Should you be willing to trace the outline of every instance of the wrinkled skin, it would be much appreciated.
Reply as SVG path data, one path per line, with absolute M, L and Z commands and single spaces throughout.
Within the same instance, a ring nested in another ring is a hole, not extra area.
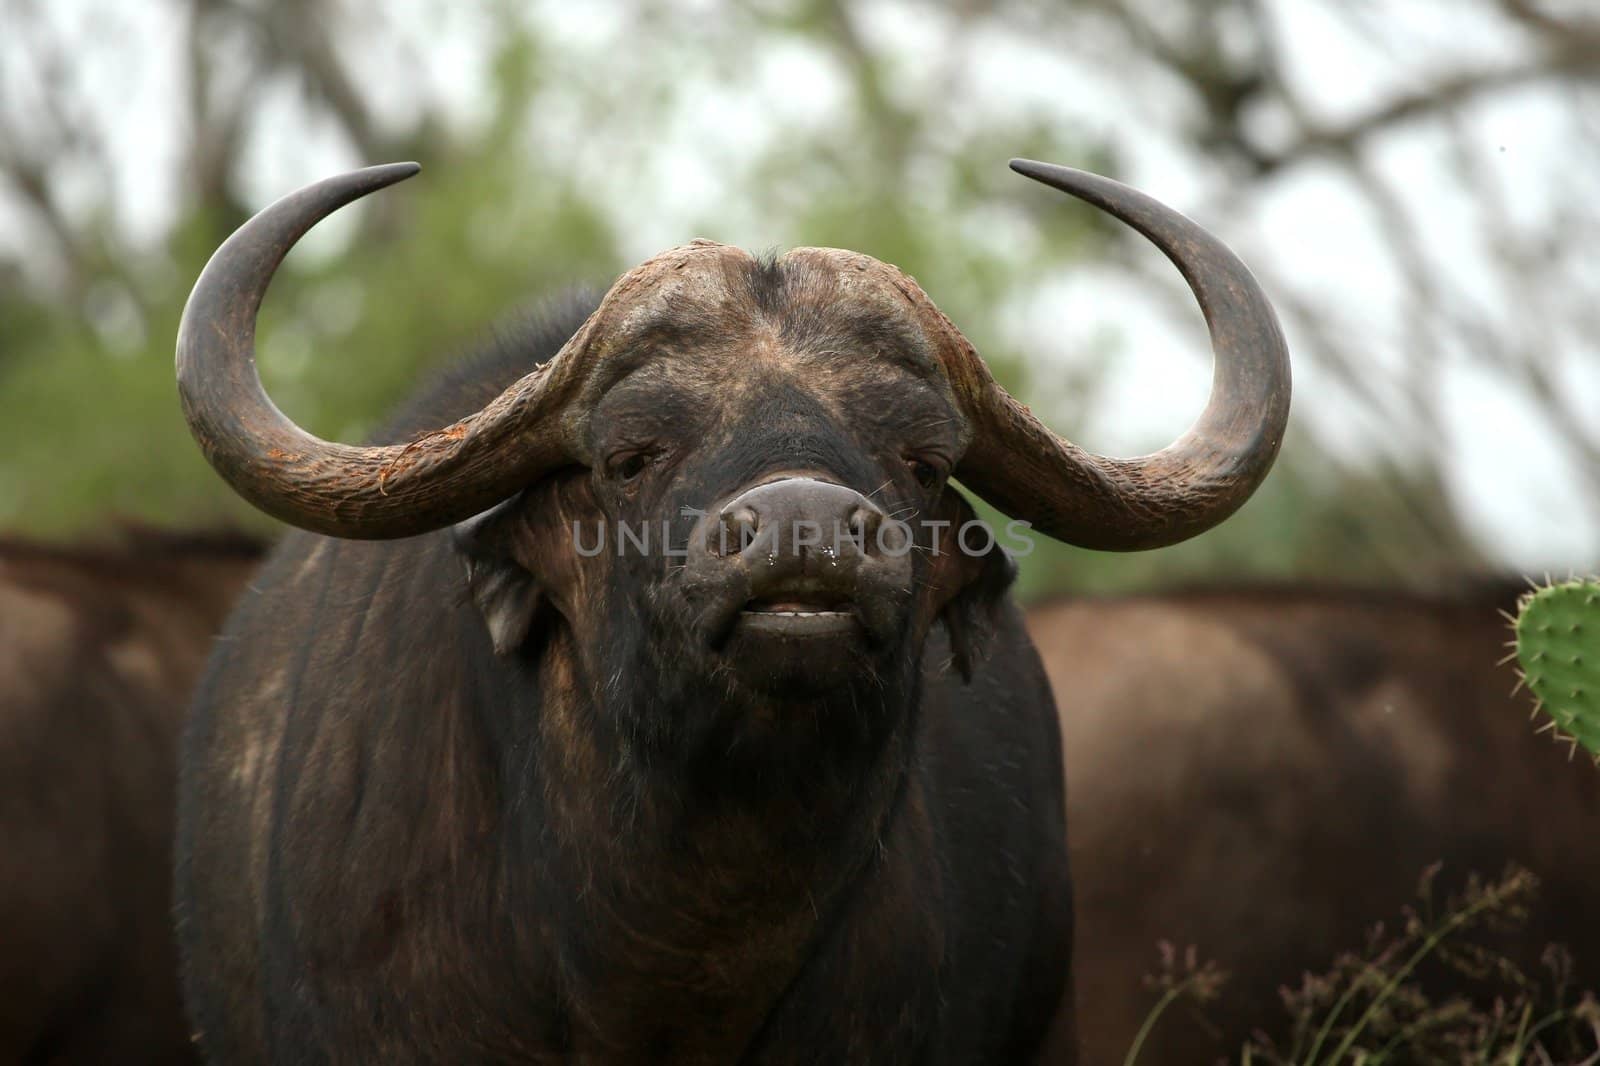
M 1203 1025 L 1188 1008 L 1166 1014 L 1139 1059 L 1148 1066 L 1234 1062 L 1251 1030 L 1288 1031 L 1277 990 L 1361 947 L 1369 926 L 1396 922 L 1401 907 L 1413 901 L 1422 868 L 1443 861 L 1437 892 L 1455 891 L 1472 870 L 1495 877 L 1513 860 L 1541 878 L 1540 901 L 1527 927 L 1497 945 L 1532 974 L 1547 943 L 1564 942 L 1576 955 L 1580 988 L 1600 986 L 1600 847 L 1600 778 L 1592 764 L 1536 733 L 1527 696 L 1509 697 L 1516 677 L 1502 659 L 1509 630 L 1498 611 L 1514 606 L 1514 590 L 1432 597 L 1310 589 L 1240 590 L 1039 605 L 1027 617 L 1059 701 L 1068 772 L 1077 933 L 1074 959 L 1084 1062 L 1120 1062 L 1156 996 L 1140 980 L 1157 969 L 1157 940 L 1193 946 L 1233 974 Z M 1437 972 L 1428 977 L 1436 996 L 1452 990 Z
M 15 541 L 0 542 L 0 1063 L 163 1064 L 195 1060 L 181 1010 L 168 902 L 177 741 L 190 690 L 232 600 L 258 562 L 262 549 L 251 540 L 228 536 L 181 536 L 129 530 L 118 542 L 99 548 L 55 548 Z
M 920 338 L 853 309 L 802 262 L 732 261 L 728 283 L 629 320 L 616 348 L 641 354 L 586 404 L 588 465 L 562 468 L 456 529 L 379 545 L 291 535 L 235 615 L 198 695 L 184 756 L 177 895 L 188 1004 L 212 1062 L 1003 1062 L 1071 1059 L 1070 920 L 1058 731 L 1047 684 L 1006 593 L 1013 567 L 998 548 L 978 556 L 921 546 L 903 557 L 840 558 L 857 625 L 792 639 L 763 631 L 751 605 L 790 594 L 755 561 L 708 558 L 709 518 L 740 494 L 790 476 L 823 481 L 891 513 L 959 521 L 971 512 L 945 479 L 965 444 L 963 426 Z M 386 435 L 393 440 L 473 411 L 553 349 L 582 321 L 582 309 L 522 335 L 426 394 Z M 686 556 L 576 552 L 571 529 L 623 522 L 671 532 Z M 779 557 L 778 578 L 800 574 L 794 559 Z

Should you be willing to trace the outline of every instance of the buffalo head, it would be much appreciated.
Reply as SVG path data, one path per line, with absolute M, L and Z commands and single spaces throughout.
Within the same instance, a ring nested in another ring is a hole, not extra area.
M 858 252 L 803 247 L 771 261 L 699 240 L 651 259 L 621 277 L 561 351 L 471 416 L 401 444 L 354 448 L 313 438 L 284 417 L 263 393 L 253 364 L 254 317 L 280 259 L 308 228 L 340 206 L 416 172 L 410 163 L 376 167 L 329 179 L 283 199 L 240 229 L 211 260 L 192 294 L 178 339 L 178 378 L 185 413 L 209 460 L 240 493 L 270 514 L 307 529 L 344 538 L 398 538 L 450 527 L 497 652 L 517 655 L 546 618 L 565 634 L 595 706 L 638 706 L 621 688 L 639 683 L 654 706 L 707 707 L 705 720 L 669 723 L 629 714 L 626 726 L 647 749 L 670 724 L 730 740 L 717 716 L 736 706 L 747 730 L 756 705 L 782 723 L 787 700 L 838 691 L 842 717 L 859 719 L 857 694 L 912 685 L 928 628 L 943 619 L 962 673 L 979 652 L 987 612 L 1010 581 L 1011 565 L 991 534 L 960 535 L 974 514 L 949 481 L 954 476 L 1005 512 L 1056 538 L 1097 549 L 1142 549 L 1179 541 L 1215 525 L 1248 498 L 1276 456 L 1288 410 L 1288 366 L 1272 309 L 1243 265 L 1212 236 L 1149 198 L 1105 178 L 1020 160 L 1017 171 L 1094 203 L 1148 235 L 1183 271 L 1205 312 L 1216 354 L 1213 394 L 1199 422 L 1167 450 L 1124 461 L 1091 454 L 1056 436 L 998 386 L 969 343 L 908 275 Z

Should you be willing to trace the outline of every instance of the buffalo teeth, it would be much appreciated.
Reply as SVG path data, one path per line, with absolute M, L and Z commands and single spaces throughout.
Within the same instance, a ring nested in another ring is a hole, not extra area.
M 746 611 L 745 614 L 759 614 L 778 617 L 789 617 L 806 618 L 824 616 L 835 616 L 845 613 L 838 611 Z

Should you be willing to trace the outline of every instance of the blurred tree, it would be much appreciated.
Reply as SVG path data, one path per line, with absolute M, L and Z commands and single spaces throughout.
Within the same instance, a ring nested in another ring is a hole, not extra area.
M 1192 210 L 1225 232 L 1248 224 L 1265 231 L 1260 248 L 1238 241 L 1267 282 L 1291 330 L 1297 365 L 1348 399 L 1327 407 L 1354 414 L 1376 447 L 1329 447 L 1326 431 L 1289 449 L 1300 476 L 1322 467 L 1323 486 L 1349 489 L 1343 526 L 1373 531 L 1342 547 L 1358 554 L 1304 557 L 1301 565 L 1320 572 L 1373 571 L 1426 579 L 1515 555 L 1514 544 L 1475 545 L 1460 512 L 1461 451 L 1484 453 L 1486 440 L 1513 452 L 1539 454 L 1523 467 L 1528 483 L 1553 466 L 1569 524 L 1600 520 L 1600 334 L 1593 326 L 1600 286 L 1589 252 L 1600 239 L 1588 178 L 1600 161 L 1600 19 L 1592 4 L 1545 0 L 1425 0 L 1404 6 L 1345 0 L 1211 0 L 1180 6 L 1133 0 L 1083 0 L 1070 22 L 1028 1 L 993 5 L 1044 39 L 1139 85 L 1141 72 L 1165 84 L 1171 117 L 1146 134 L 1173 136 L 1196 149 L 1190 156 L 1211 190 Z M 1318 251 L 1285 234 L 1284 214 L 1342 202 L 1353 221 L 1374 231 L 1371 261 L 1339 259 L 1345 278 L 1308 265 Z M 1152 259 L 1127 260 L 1119 247 L 1111 253 L 1128 269 L 1151 276 L 1186 313 L 1186 298 Z M 1528 437 L 1530 428 L 1554 440 L 1556 456 Z M 1106 33 L 1111 46 L 1084 49 L 1079 42 Z M 1475 382 L 1477 402 L 1465 402 L 1458 383 Z M 1372 277 L 1381 279 L 1383 299 L 1372 298 Z M 1496 487 L 1506 495 L 1529 489 L 1524 484 Z
M 181 5 L 188 84 L 184 103 L 187 140 L 181 151 L 180 208 L 155 242 L 133 245 L 112 211 L 114 174 L 99 175 L 95 208 L 76 216 L 60 204 L 50 182 L 29 183 L 29 175 L 83 164 L 60 151 L 103 135 L 94 119 L 25 123 L 5 116 L 16 136 L 0 140 L 0 172 L 27 194 L 32 216 L 58 237 L 54 265 L 40 265 L 32 242 L 18 249 L 0 328 L 0 512 L 12 524 L 38 531 L 66 531 L 116 514 L 162 520 L 261 521 L 224 492 L 199 457 L 176 411 L 170 350 L 187 288 L 210 252 L 250 212 L 240 179 L 247 141 L 276 85 L 294 86 L 308 112 L 330 123 L 358 159 L 416 157 L 432 162 L 428 181 L 355 210 L 363 224 L 330 248 L 310 241 L 275 282 L 261 328 L 263 376 L 276 401 L 315 433 L 357 439 L 440 357 L 533 296 L 584 280 L 603 284 L 619 264 L 610 220 L 572 178 L 528 162 L 519 130 L 536 82 L 538 60 L 529 31 L 518 28 L 490 56 L 486 120 L 476 129 L 444 129 L 425 109 L 401 124 L 380 124 L 337 51 L 341 33 L 383 34 L 384 25 L 342 26 L 333 4 L 251 4 L 195 0 Z M 57 101 L 61 115 L 92 115 L 95 107 L 65 75 L 71 25 L 43 7 L 11 1 L 10 22 L 31 35 L 28 53 L 41 93 Z M 84 157 L 110 164 L 111 148 L 97 143 Z M 534 254 L 540 247 L 560 249 L 559 257 Z
M 1128 344 L 1061 279 L 1101 262 L 1167 302 L 1141 305 L 1150 318 L 1176 312 L 1186 347 L 1204 353 L 1196 316 L 1169 265 L 1089 210 L 1073 208 L 1004 172 L 1005 157 L 1027 154 L 1125 174 L 1157 143 L 1183 163 L 1182 205 L 1240 247 L 1279 299 L 1310 379 L 1346 394 L 1369 446 L 1349 447 L 1347 429 L 1303 419 L 1269 488 L 1234 521 L 1178 551 L 1117 560 L 1045 545 L 1027 562 L 1026 588 L 1106 587 L 1222 571 L 1427 579 L 1495 559 L 1466 534 L 1451 487 L 1451 430 L 1435 385 L 1443 361 L 1461 358 L 1489 369 L 1551 422 L 1577 461 L 1600 458 L 1596 427 L 1565 384 L 1570 357 L 1593 355 L 1594 274 L 1575 269 L 1595 216 L 1567 208 L 1557 174 L 1546 192 L 1563 225 L 1525 216 L 1483 156 L 1472 112 L 1536 83 L 1569 97 L 1573 151 L 1588 159 L 1600 142 L 1587 102 L 1600 66 L 1600 32 L 1587 16 L 1520 0 L 1439 1 L 1436 13 L 1506 50 L 1432 48 L 1427 62 L 1397 54 L 1420 25 L 1379 5 L 1338 0 L 1213 0 L 1179 7 L 1142 0 L 908 2 L 617 0 L 589 5 L 424 2 L 401 12 L 372 0 L 174 0 L 133 10 L 101 0 L 0 0 L 0 220 L 0 345 L 0 521 L 42 532 L 78 529 L 114 512 L 170 520 L 254 520 L 201 464 L 172 403 L 171 341 L 188 283 L 225 233 L 268 198 L 342 166 L 408 156 L 424 162 L 425 176 L 321 227 L 275 283 L 261 329 L 263 374 L 277 402 L 315 432 L 359 438 L 422 371 L 511 309 L 575 281 L 603 285 L 620 267 L 698 233 L 750 247 L 814 243 L 858 247 L 914 273 L 1012 386 L 1088 446 L 1116 436 L 1121 408 L 1106 395 Z M 1373 214 L 1394 284 L 1394 316 L 1363 323 L 1297 247 L 1279 248 L 1261 203 L 1274 204 L 1299 172 L 1332 181 Z M 1473 277 L 1440 269 L 1421 206 L 1383 154 L 1394 132 L 1421 128 L 1452 161 L 1479 256 Z M 1394 65 L 1350 96 L 1362 109 L 1332 113 L 1300 73 L 1307 11 L 1340 27 Z M 1137 403 L 1169 390 L 1140 382 Z M 1600 488 L 1600 461 L 1579 468 Z

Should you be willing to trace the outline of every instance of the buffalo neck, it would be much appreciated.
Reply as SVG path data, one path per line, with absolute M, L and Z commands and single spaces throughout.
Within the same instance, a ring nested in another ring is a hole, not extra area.
M 828 928 L 830 918 L 877 875 L 875 861 L 905 799 L 915 724 L 913 691 L 889 707 L 890 688 L 875 685 L 870 707 L 865 693 L 839 693 L 857 715 L 886 723 L 865 750 L 831 751 L 821 742 L 791 758 L 733 758 L 716 741 L 673 753 L 640 752 L 617 723 L 640 713 L 717 722 L 775 711 L 771 706 L 669 706 L 653 683 L 595 685 L 566 630 L 552 631 L 536 665 L 537 713 L 524 723 L 528 733 L 503 748 L 501 761 L 511 795 L 507 869 L 529 871 L 530 882 L 516 888 L 533 898 L 563 966 L 562 981 L 583 1016 L 599 1029 L 627 1018 L 630 1032 L 650 1031 L 648 1020 L 659 1009 L 660 1046 L 722 1039 L 731 1053 L 748 1041 Z M 698 1002 L 693 1018 L 721 1017 L 720 1031 L 699 1036 L 674 1032 L 690 999 Z M 787 714 L 824 719 L 832 708 L 799 703 L 782 708 Z M 600 702 L 606 698 L 629 701 L 624 708 Z

